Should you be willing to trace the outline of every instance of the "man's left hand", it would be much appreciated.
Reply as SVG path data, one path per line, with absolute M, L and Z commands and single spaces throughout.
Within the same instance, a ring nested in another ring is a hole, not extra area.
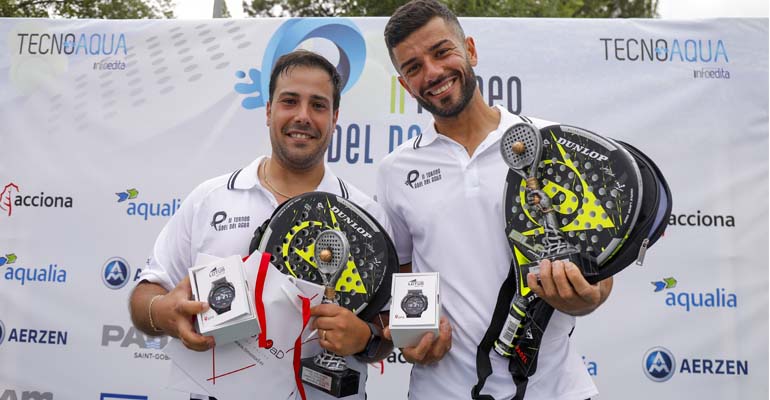
M 543 259 L 540 263 L 539 281 L 535 274 L 529 273 L 527 277 L 528 286 L 540 297 L 556 309 L 565 313 L 577 316 L 589 314 L 605 301 L 611 291 L 613 282 L 612 277 L 606 279 L 595 284 L 589 284 L 582 275 L 579 269 L 575 264 L 568 261 L 558 260 L 553 262 Z
M 369 326 L 349 310 L 343 307 L 333 304 L 322 304 L 311 308 L 311 315 L 316 317 L 312 327 L 318 330 L 319 343 L 321 347 L 342 356 L 352 355 L 361 352 L 366 346 L 371 334 Z

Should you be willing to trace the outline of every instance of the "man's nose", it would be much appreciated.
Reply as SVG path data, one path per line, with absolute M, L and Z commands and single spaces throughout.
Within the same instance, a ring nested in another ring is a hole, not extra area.
M 302 102 L 297 109 L 297 112 L 294 117 L 294 121 L 297 123 L 309 124 L 310 120 L 310 109 L 311 105 L 308 103 Z

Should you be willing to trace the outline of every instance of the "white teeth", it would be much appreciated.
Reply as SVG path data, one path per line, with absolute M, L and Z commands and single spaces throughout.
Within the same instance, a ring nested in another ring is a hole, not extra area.
M 450 88 L 453 85 L 454 81 L 453 80 L 448 82 L 447 83 L 439 88 L 432 91 L 433 96 L 434 95 L 438 95 L 444 92 Z
M 292 138 L 296 138 L 305 139 L 311 138 L 311 136 L 306 134 L 298 133 L 292 133 L 288 135 Z

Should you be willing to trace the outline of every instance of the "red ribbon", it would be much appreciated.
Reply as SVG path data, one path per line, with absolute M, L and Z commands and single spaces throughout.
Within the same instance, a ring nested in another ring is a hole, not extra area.
M 265 312 L 265 307 L 262 299 L 263 297 L 263 292 L 271 256 L 269 253 L 265 252 L 262 256 L 256 280 L 255 289 L 255 306 L 259 323 L 260 325 L 261 331 L 258 338 L 258 344 L 260 348 L 267 348 L 267 335 L 266 337 L 267 328 Z
M 302 296 L 298 296 L 302 302 L 302 316 L 303 324 L 300 333 L 295 342 L 293 364 L 294 365 L 295 379 L 298 390 L 302 400 L 306 400 L 306 397 L 303 384 L 300 376 L 302 341 L 302 335 L 307 325 L 310 318 L 310 299 Z
M 260 348 L 270 348 L 272 345 L 271 341 L 267 340 L 267 328 L 265 311 L 265 307 L 262 299 L 264 287 L 269 266 L 271 255 L 265 251 L 262 255 L 256 280 L 254 293 L 255 297 L 255 306 L 258 319 L 261 329 L 258 339 L 258 344 Z M 302 328 L 295 342 L 293 362 L 296 384 L 302 400 L 306 400 L 306 395 L 300 374 L 301 360 L 302 334 L 307 326 L 310 318 L 310 299 L 302 296 L 298 296 L 302 302 Z

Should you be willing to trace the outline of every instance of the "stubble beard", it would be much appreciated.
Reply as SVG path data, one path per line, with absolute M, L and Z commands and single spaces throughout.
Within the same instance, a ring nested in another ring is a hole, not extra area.
M 450 118 L 455 117 L 461 113 L 467 106 L 470 102 L 476 88 L 476 77 L 471 65 L 467 61 L 463 72 L 465 80 L 458 101 L 453 105 L 446 107 L 437 106 L 420 96 L 415 97 L 416 101 L 425 109 L 433 115 L 444 118 Z M 441 100 L 441 102 L 451 102 L 451 96 Z

